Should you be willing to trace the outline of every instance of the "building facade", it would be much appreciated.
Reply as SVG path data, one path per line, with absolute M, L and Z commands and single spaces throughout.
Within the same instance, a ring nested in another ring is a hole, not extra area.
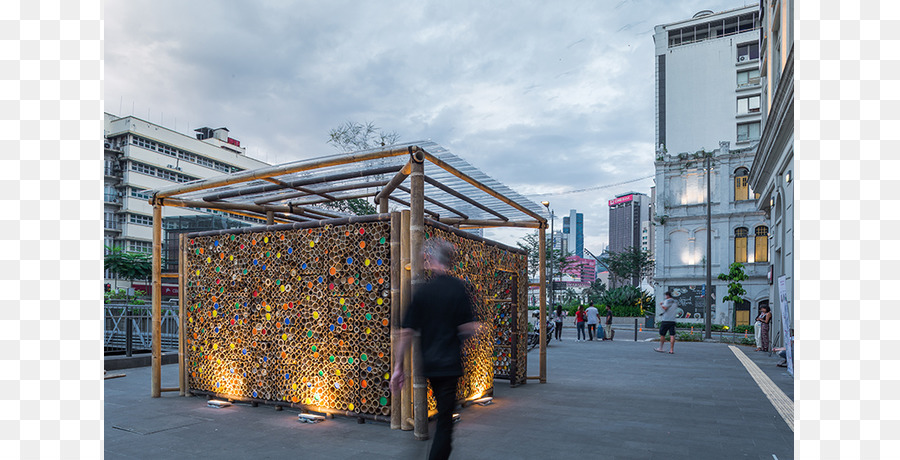
M 618 253 L 633 247 L 649 250 L 651 239 L 650 235 L 651 227 L 650 201 L 648 196 L 640 193 L 628 192 L 617 196 L 613 199 L 608 201 L 609 211 L 609 242 L 608 251 Z M 641 280 L 636 278 L 626 283 L 636 287 L 640 285 Z M 611 287 L 618 287 L 623 281 L 613 279 Z
M 129 252 L 151 253 L 153 214 L 147 191 L 180 183 L 266 166 L 266 163 L 247 157 L 239 141 L 229 137 L 227 128 L 211 129 L 202 127 L 195 138 L 132 116 L 120 117 L 105 112 L 104 124 L 104 245 L 109 248 L 120 248 Z M 175 231 L 189 223 L 196 229 L 197 220 L 190 217 L 201 217 L 215 228 L 222 228 L 265 223 L 265 219 L 258 219 L 206 210 L 202 211 L 186 208 L 163 207 L 164 242 L 168 231 Z M 118 288 L 129 287 L 129 281 L 114 279 L 111 273 L 105 273 L 105 282 Z
M 793 328 L 794 270 L 794 150 L 793 107 L 794 85 L 793 62 L 793 14 L 794 0 L 774 0 L 760 5 L 759 14 L 764 27 L 760 30 L 763 122 L 763 129 L 759 146 L 750 171 L 750 186 L 761 193 L 756 207 L 766 214 L 770 228 L 771 253 L 770 266 L 773 282 L 769 290 L 773 315 L 772 329 L 782 333 L 773 335 L 775 346 L 783 346 L 782 312 L 787 320 L 788 329 Z M 779 285 L 784 280 L 785 302 L 781 301 Z
M 692 152 L 716 149 L 720 141 L 727 141 L 736 148 L 744 148 L 759 140 L 761 129 L 761 92 L 759 60 L 760 18 L 759 8 L 755 5 L 714 14 L 710 11 L 701 11 L 689 19 L 655 27 L 656 109 L 656 147 L 664 153 Z
M 767 276 L 769 264 L 769 226 L 764 213 L 757 209 L 758 196 L 747 185 L 747 177 L 756 149 L 752 147 L 730 151 L 728 142 L 722 142 L 719 149 L 710 153 L 712 174 L 708 179 L 705 159 L 703 155 L 681 156 L 664 155 L 656 161 L 657 213 L 654 217 L 656 228 L 656 246 L 655 296 L 662 300 L 666 291 L 671 291 L 681 307 L 680 317 L 688 321 L 705 319 L 706 265 L 707 256 L 711 262 L 713 291 L 712 322 L 731 326 L 752 324 L 759 306 L 772 304 Z M 728 282 L 716 279 L 719 273 L 728 273 L 733 262 L 741 262 L 749 279 L 741 283 L 747 293 L 742 302 L 723 302 Z M 711 225 L 707 225 L 707 191 L 711 196 Z M 707 254 L 707 241 L 711 233 L 711 254 Z
M 584 257 L 584 230 L 583 213 L 578 213 L 573 208 L 568 215 L 563 217 L 563 232 L 566 242 L 566 251 L 580 258 Z

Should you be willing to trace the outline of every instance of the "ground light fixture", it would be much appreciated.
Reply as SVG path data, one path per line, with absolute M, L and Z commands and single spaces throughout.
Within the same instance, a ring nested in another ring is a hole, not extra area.
M 325 416 L 310 414 L 302 413 L 298 415 L 298 421 L 304 423 L 317 423 L 321 422 L 325 420 Z
M 494 403 L 492 402 L 493 398 L 489 396 L 490 397 L 485 397 L 471 401 L 471 403 L 476 404 L 478 404 L 482 406 L 486 406 Z
M 219 400 L 209 400 L 207 403 L 208 407 L 216 408 L 219 409 L 228 407 L 232 405 L 232 403 L 227 401 Z

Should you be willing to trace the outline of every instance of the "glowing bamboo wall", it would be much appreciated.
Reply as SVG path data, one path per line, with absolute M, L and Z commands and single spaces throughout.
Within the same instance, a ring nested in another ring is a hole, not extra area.
M 240 399 L 289 402 L 315 407 L 377 415 L 389 415 L 391 404 L 389 378 L 391 349 L 390 222 L 369 222 L 304 229 L 268 229 L 186 238 L 185 282 L 187 367 L 190 388 Z M 458 394 L 463 399 L 491 392 L 494 375 L 508 378 L 511 330 L 508 309 L 512 273 L 518 273 L 518 306 L 525 306 L 525 257 L 429 225 L 426 237 L 441 237 L 458 245 L 462 257 L 453 272 L 470 282 L 479 318 L 493 325 L 467 344 L 465 371 Z M 519 363 L 516 382 L 525 381 L 525 332 L 519 335 Z M 521 307 L 519 324 L 524 332 L 527 311 Z

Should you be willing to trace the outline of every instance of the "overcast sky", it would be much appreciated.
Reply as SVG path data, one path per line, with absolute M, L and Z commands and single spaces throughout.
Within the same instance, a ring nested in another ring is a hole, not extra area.
M 650 192 L 654 152 L 654 26 L 688 19 L 701 10 L 723 11 L 755 3 L 738 0 L 627 0 L 476 2 L 399 1 L 383 2 L 288 2 L 131 0 L 105 3 L 105 111 L 118 115 L 134 115 L 193 136 L 194 128 L 225 126 L 247 149 L 248 155 L 274 164 L 337 153 L 328 141 L 328 131 L 347 121 L 373 122 L 382 129 L 399 132 L 402 141 L 432 140 L 535 202 L 549 200 L 556 214 L 556 230 L 571 208 L 584 213 L 585 247 L 598 255 L 608 243 L 608 200 L 627 191 Z M 485 235 L 513 245 L 523 231 L 487 231 Z M 565 193 L 641 179 L 626 184 L 577 193 Z

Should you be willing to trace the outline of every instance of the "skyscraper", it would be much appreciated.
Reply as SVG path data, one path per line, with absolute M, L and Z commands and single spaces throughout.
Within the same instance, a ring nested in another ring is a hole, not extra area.
M 631 247 L 636 247 L 640 249 L 646 249 L 649 243 L 650 201 L 647 195 L 633 192 L 618 195 L 615 199 L 608 201 L 609 211 L 609 243 L 608 252 L 621 252 Z M 636 286 L 640 285 L 640 280 L 635 278 L 629 284 Z M 612 285 L 617 283 L 611 280 Z
M 584 256 L 583 231 L 584 226 L 582 213 L 577 213 L 575 209 L 571 209 L 569 216 L 563 216 L 563 233 L 566 238 L 566 247 L 567 251 L 581 258 Z

